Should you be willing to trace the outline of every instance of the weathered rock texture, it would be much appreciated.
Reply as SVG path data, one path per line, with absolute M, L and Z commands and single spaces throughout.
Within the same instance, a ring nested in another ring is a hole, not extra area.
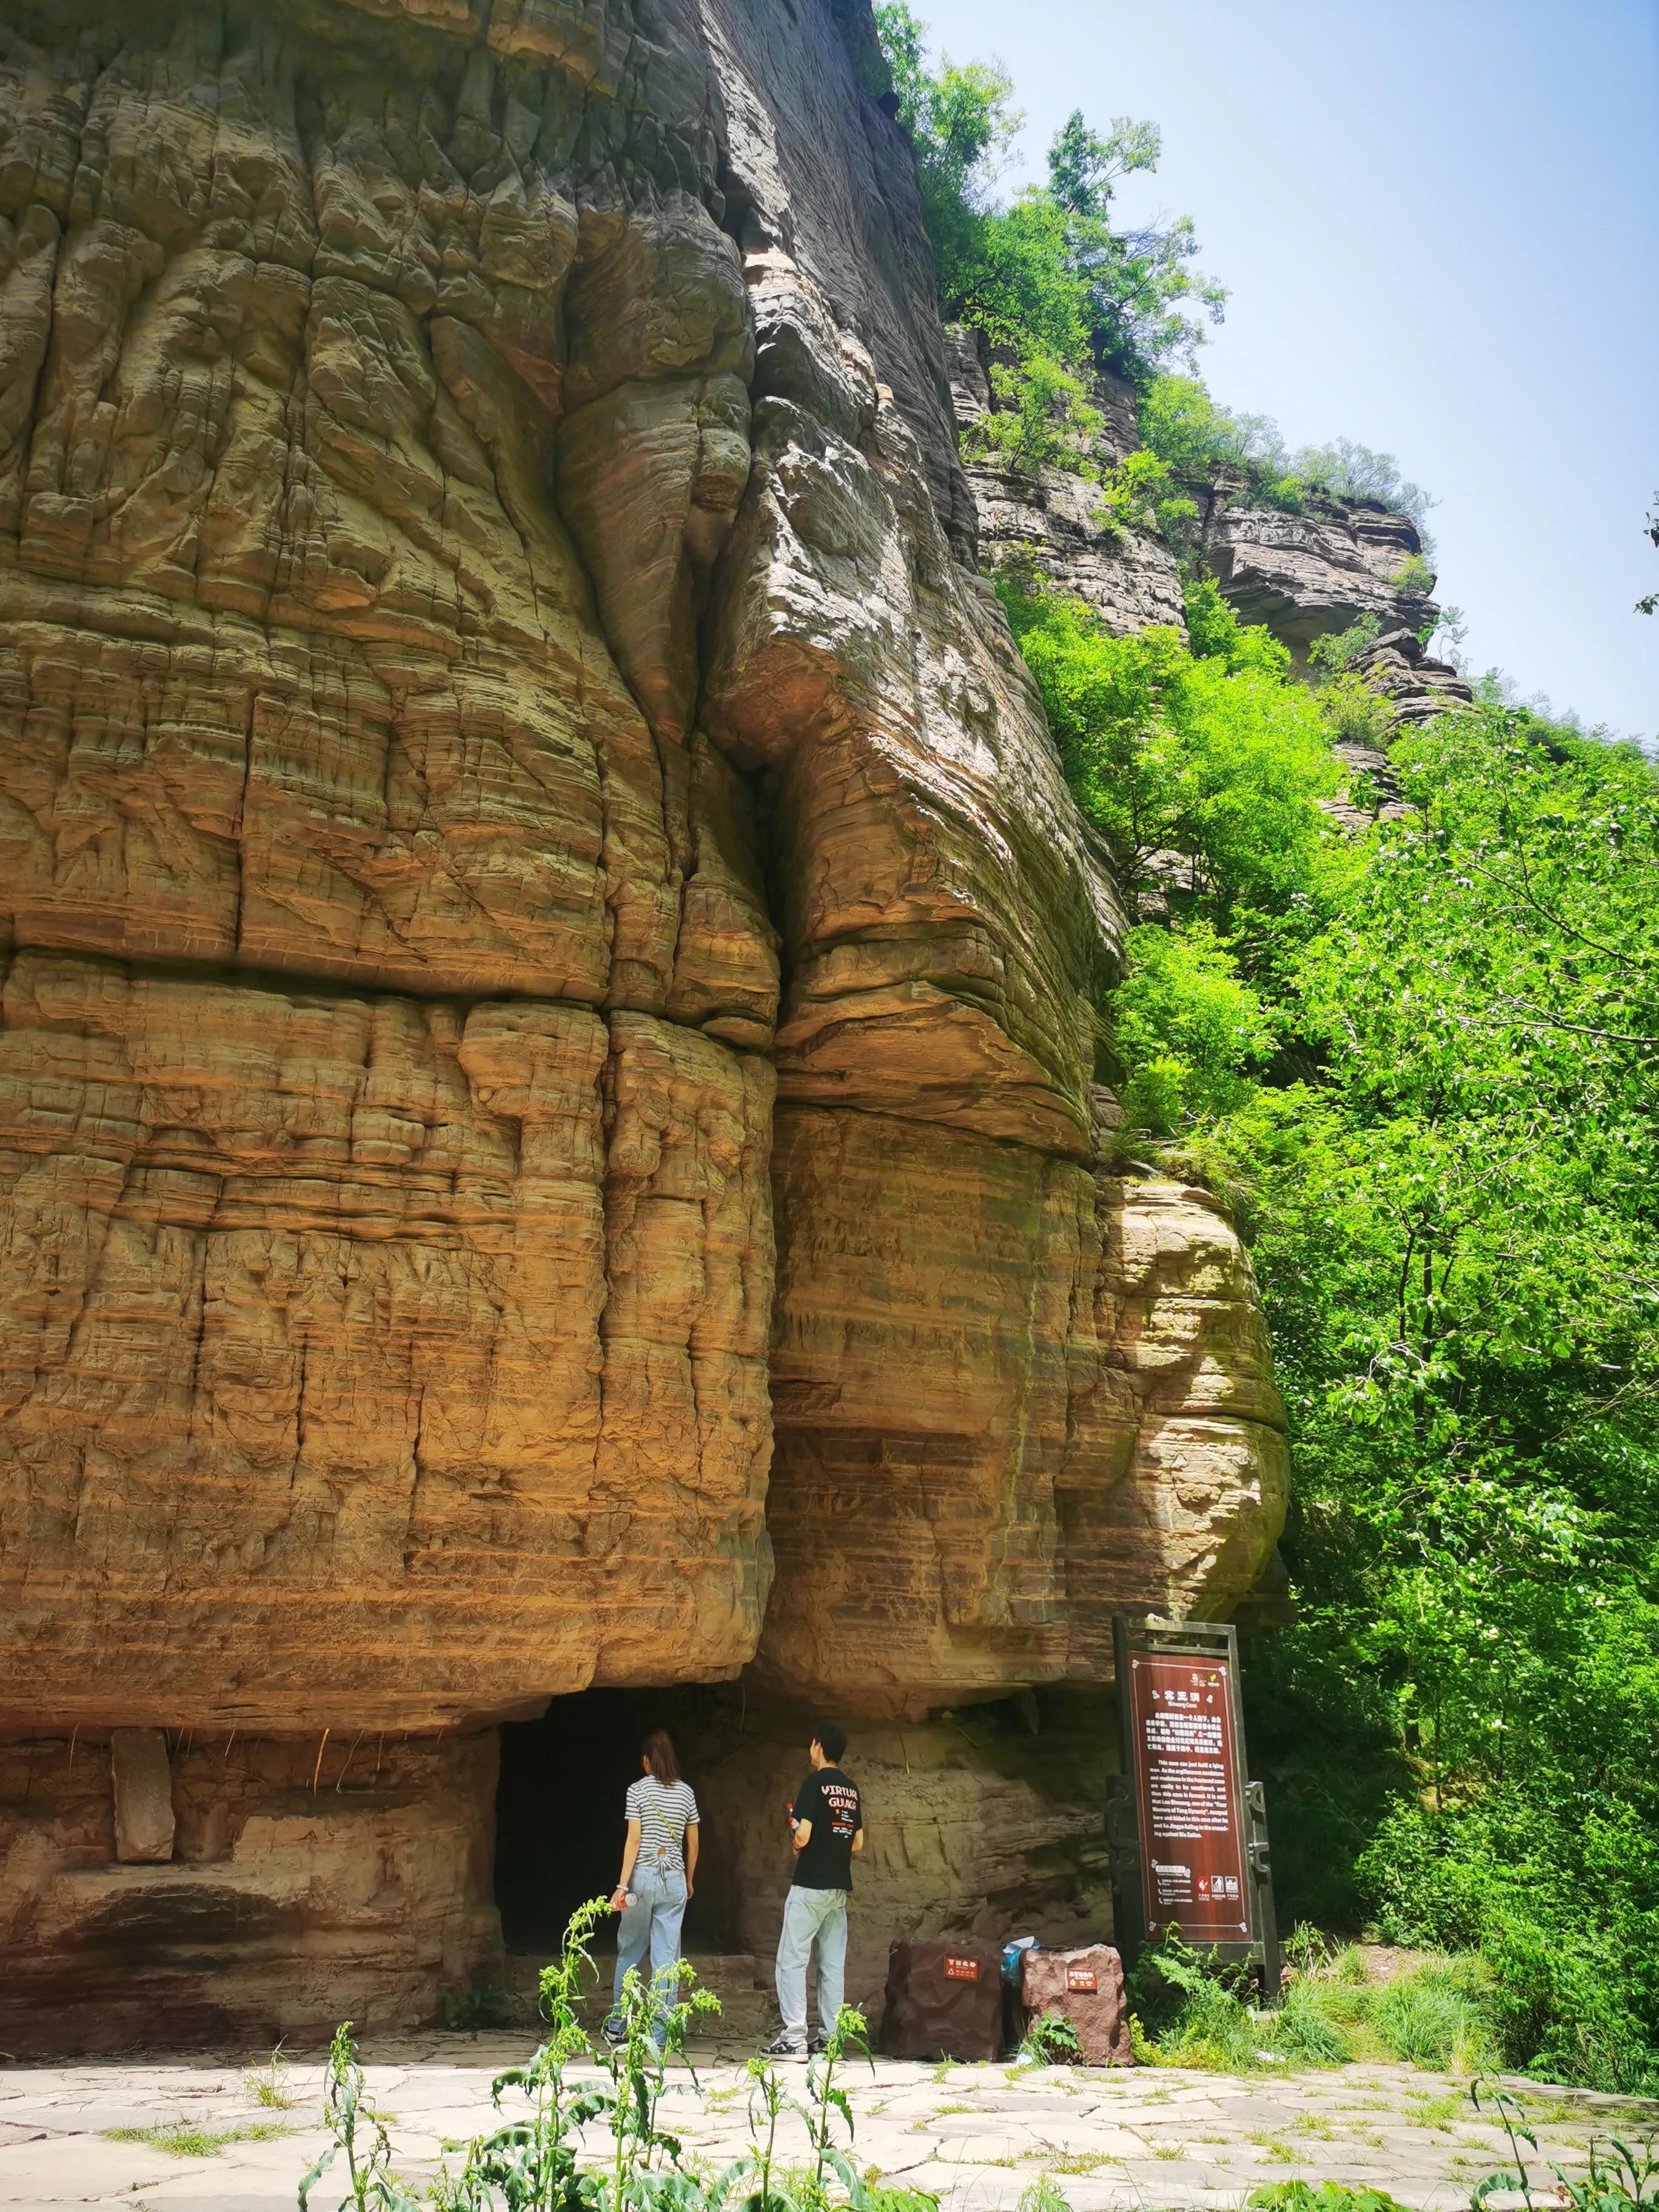
M 1197 511 L 1194 526 L 1206 566 L 1243 620 L 1267 627 L 1305 672 L 1310 647 L 1321 638 L 1373 619 L 1378 635 L 1349 665 L 1390 704 L 1401 731 L 1472 699 L 1469 687 L 1455 668 L 1431 656 L 1419 637 L 1439 611 L 1424 590 L 1399 582 L 1405 563 L 1424 548 L 1411 519 L 1373 502 L 1311 496 L 1294 513 L 1254 505 L 1250 483 L 1239 471 L 1220 469 L 1208 483 L 1183 484 Z M 1128 635 L 1157 623 L 1187 630 L 1182 588 L 1174 551 L 1158 530 L 1109 523 L 1094 482 L 1051 466 L 1030 474 L 1000 460 L 981 434 L 997 403 L 991 381 L 992 355 L 979 333 L 958 325 L 945 331 L 952 409 L 969 458 L 968 476 L 978 505 L 980 551 L 988 564 L 1010 563 L 1092 607 L 1110 635 Z M 1355 782 L 1345 795 L 1323 803 L 1334 817 L 1354 829 L 1401 808 L 1386 750 L 1340 741 L 1333 746 Z M 1103 373 L 1093 393 L 1103 419 L 1092 459 L 1107 471 L 1140 445 L 1132 390 L 1120 380 Z M 1181 874 L 1182 855 L 1155 855 L 1153 874 Z M 1163 907 L 1143 892 L 1139 919 Z
M 1143 1604 L 1149 1586 L 1196 1618 L 1229 1612 L 1271 1552 L 1282 1514 L 1285 1468 L 1283 1422 L 1254 1281 L 1236 1237 L 1204 1193 L 1134 1181 L 963 1133 L 921 1132 L 877 1116 L 849 1117 L 837 1130 L 783 1116 L 776 1161 L 781 1215 L 795 1225 L 781 1271 L 774 1390 L 777 1438 L 768 1511 L 778 1571 L 757 1669 L 767 1686 L 805 1698 L 828 1689 L 848 1711 L 912 1715 L 962 1694 L 1059 1678 L 1106 1679 L 1112 1611 Z
M 1309 496 L 1302 510 L 1289 512 L 1253 505 L 1244 477 L 1224 469 L 1202 502 L 1201 523 L 1206 562 L 1243 621 L 1264 624 L 1301 654 L 1322 635 L 1346 629 L 1358 615 L 1369 613 L 1390 624 L 1399 622 L 1403 608 L 1417 616 L 1431 604 L 1423 594 L 1403 599 L 1394 580 L 1409 557 L 1421 554 L 1421 543 L 1408 517 L 1372 503 Z
M 1100 485 L 1075 473 L 1046 466 L 1033 476 L 1007 465 L 976 434 L 993 405 L 989 353 L 976 332 L 959 325 L 947 329 L 953 409 L 968 455 L 967 471 L 978 509 L 980 556 L 987 566 L 1015 561 L 1053 586 L 1090 604 L 1112 635 L 1127 635 L 1154 623 L 1169 624 L 1185 635 L 1187 614 L 1175 554 L 1156 529 L 1103 525 Z M 1096 393 L 1103 421 L 1094 458 L 1101 470 L 1108 470 L 1139 446 L 1132 390 L 1108 373 L 1097 380 Z
M 1097 2066 L 1134 2063 L 1121 1954 L 1110 1946 L 1092 1945 L 1072 1951 L 1038 1949 L 1026 1954 L 1022 1962 L 1021 2001 L 1029 2021 L 1045 2017 L 1061 2019 L 1071 2025 L 1085 2063 Z
M 1028 1693 L 1029 1727 L 1005 1706 L 969 1709 L 959 1717 L 911 1727 L 854 1728 L 843 1763 L 859 1781 L 865 1803 L 866 1849 L 855 1864 L 848 1952 L 848 1998 L 878 2018 L 890 1940 L 895 1933 L 1000 1940 L 1006 1931 L 1032 1933 L 1055 1945 L 1091 1942 L 1109 1912 L 1109 1873 L 1100 1809 L 1115 1734 L 1103 1694 L 1043 1692 L 1041 1711 Z M 742 1743 L 692 1764 L 706 1830 L 698 1884 L 719 1883 L 732 1940 L 764 1959 L 772 1955 L 791 1866 L 784 1812 L 805 1771 L 805 1718 L 793 1729 L 753 1713 Z
M 747 790 L 690 722 L 698 596 L 746 480 L 752 337 L 737 248 L 716 221 L 717 103 L 691 21 L 532 6 L 482 18 L 343 6 L 209 9 L 158 5 L 34 18 L 8 38 L 9 438 L 0 482 L 11 962 L 3 1035 L 8 1631 L 5 1714 L 248 1726 L 432 1724 L 598 1679 L 730 1673 L 751 1649 L 765 1597 L 771 1067 L 740 1049 L 769 1041 L 777 981 Z
M 0 1726 L 241 1728 L 302 1764 L 319 1733 L 478 1725 L 590 1684 L 729 1679 L 757 1649 L 757 1689 L 830 1696 L 877 1716 L 1102 1669 L 1111 1604 L 1228 1607 L 1253 1582 L 1282 1510 L 1283 1430 L 1245 1261 L 1207 1201 L 1097 1170 L 1091 1058 L 1121 921 L 974 546 L 909 148 L 883 111 L 865 0 L 17 0 L 0 35 L 0 896 L 8 902 L 1 1060 Z M 432 1875 L 397 1879 L 380 2007 L 410 2006 L 483 1936 L 446 1792 L 488 1788 L 466 1765 L 431 1771 Z M 49 1951 L 101 1921 L 50 1821 L 28 1908 Z M 311 1826 L 250 1882 L 327 1899 L 358 1848 Z
M 1417 637 L 1439 611 L 1428 593 L 1398 586 L 1404 563 L 1424 550 L 1411 519 L 1372 502 L 1310 497 L 1303 512 L 1286 513 L 1250 505 L 1245 480 L 1224 471 L 1201 501 L 1205 556 L 1224 592 L 1244 621 L 1264 623 L 1304 663 L 1313 643 L 1369 616 L 1378 623 L 1377 641 L 1352 664 L 1393 705 L 1399 720 L 1406 726 L 1472 699 L 1470 689 L 1453 668 L 1430 655 Z
M 177 1830 L 171 1863 L 117 1864 L 109 1742 L 68 1735 L 0 1746 L 0 2012 L 11 2049 L 42 2053 L 183 2042 L 265 2047 L 278 2035 L 325 2037 L 343 2016 L 369 2032 L 434 2015 L 443 1996 L 500 1968 L 500 1937 L 489 1886 L 495 1737 L 482 1734 L 426 1741 L 363 1736 L 307 1743 L 231 1739 L 172 1742 L 171 1795 Z

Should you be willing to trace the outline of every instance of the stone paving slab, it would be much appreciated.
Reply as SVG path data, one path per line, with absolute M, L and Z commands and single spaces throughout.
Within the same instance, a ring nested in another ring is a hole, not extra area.
M 945 2212 L 1013 2212 L 1024 2189 L 1046 2173 L 1076 2212 L 1231 2212 L 1261 2183 L 1293 2179 L 1381 2187 L 1421 2212 L 1459 2212 L 1476 2179 L 1508 2160 L 1503 2135 L 1470 2106 L 1464 2082 L 1401 2067 L 1366 2065 L 1239 2078 L 1171 2069 L 1026 2069 L 1006 2064 L 931 2067 L 880 2059 L 844 2075 L 857 2120 L 854 2163 L 939 2197 Z M 9 2212 L 275 2212 L 294 2207 L 298 2179 L 327 2141 L 319 2124 L 323 2072 L 318 2056 L 291 2064 L 285 2112 L 258 2106 L 242 2077 L 264 2054 L 240 2061 L 125 2061 L 0 2068 L 0 2203 Z M 404 2173 L 416 2184 L 431 2179 L 448 2147 L 491 2126 L 490 2079 L 527 2055 L 522 2034 L 408 2038 L 366 2051 L 370 2100 L 388 2119 Z M 1583 2166 L 1590 2135 L 1659 2133 L 1659 2104 L 1510 2080 L 1540 2138 L 1539 2178 L 1553 2159 L 1571 2172 Z M 737 2058 L 712 2046 L 677 2083 L 663 2118 L 684 2138 L 687 2156 L 718 2168 L 746 2147 L 749 2083 Z M 290 2131 L 275 2139 L 228 2141 L 210 2157 L 175 2156 L 146 2143 L 110 2142 L 109 2130 L 163 2125 L 180 2118 L 210 2133 L 275 2124 Z M 805 2158 L 805 2131 L 793 2120 L 779 2144 L 785 2162 Z M 312 2200 L 319 2212 L 335 2212 L 330 2175 Z

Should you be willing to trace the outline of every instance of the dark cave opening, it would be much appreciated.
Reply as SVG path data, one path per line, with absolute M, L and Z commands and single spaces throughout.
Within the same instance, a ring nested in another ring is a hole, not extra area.
M 673 1736 L 684 1778 L 698 1790 L 701 1769 L 739 1732 L 740 1717 L 732 1692 L 696 1686 L 668 1689 L 595 1689 L 553 1699 L 541 1718 L 501 1727 L 494 1887 L 507 1952 L 551 1957 L 572 1911 L 583 1901 L 611 1893 L 620 1870 L 624 1838 L 626 1790 L 641 1771 L 641 1747 L 647 1732 L 660 1725 Z M 697 1881 L 683 1928 L 686 1952 L 718 1952 L 729 1948 L 717 1880 Z M 607 1916 L 596 1930 L 595 1950 L 614 1951 L 616 1923 Z

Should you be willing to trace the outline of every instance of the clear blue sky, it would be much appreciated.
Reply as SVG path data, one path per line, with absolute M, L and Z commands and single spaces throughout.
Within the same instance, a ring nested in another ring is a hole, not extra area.
M 1039 178 L 1048 137 L 1075 106 L 1098 129 L 1120 114 L 1157 120 L 1164 137 L 1158 175 L 1127 180 L 1118 203 L 1127 219 L 1187 213 L 1195 218 L 1204 269 L 1231 288 L 1226 319 L 1200 356 L 1207 382 L 1224 404 L 1274 415 L 1292 446 L 1344 435 L 1388 451 L 1433 495 L 1440 596 L 1465 610 L 1470 665 L 1499 665 L 1522 689 L 1627 733 L 1659 731 L 1659 620 L 1631 611 L 1637 596 L 1659 586 L 1659 558 L 1641 529 L 1659 474 L 1659 0 L 912 0 L 952 59 L 1002 59 L 1026 112 L 1025 173 Z

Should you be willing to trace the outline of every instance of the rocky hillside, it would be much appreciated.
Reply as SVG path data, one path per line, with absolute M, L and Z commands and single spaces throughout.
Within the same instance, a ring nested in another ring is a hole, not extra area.
M 724 1681 L 880 1721 L 1103 1671 L 1115 1607 L 1227 1613 L 1269 1558 L 1284 1508 L 1283 1422 L 1248 1263 L 1209 1199 L 1103 1164 L 1095 1013 L 1115 976 L 1120 914 L 973 546 L 1018 527 L 961 469 L 909 146 L 876 100 L 865 0 L 272 0 L 19 3 L 0 34 L 0 686 L 6 948 L 0 1096 L 8 1382 L 1 1414 L 7 2040 L 99 2036 L 416 2016 L 491 1961 L 492 1725 L 592 1685 Z M 119 1730 L 167 1731 L 155 1847 L 111 1781 Z M 971 1917 L 986 1901 L 958 1869 L 907 1892 L 896 1846 L 884 1863 L 891 1917 Z M 1304 570 L 1220 513 L 1236 574 L 1317 599 Z M 1170 580 L 1150 556 L 1121 590 L 1139 618 L 1170 618 Z

